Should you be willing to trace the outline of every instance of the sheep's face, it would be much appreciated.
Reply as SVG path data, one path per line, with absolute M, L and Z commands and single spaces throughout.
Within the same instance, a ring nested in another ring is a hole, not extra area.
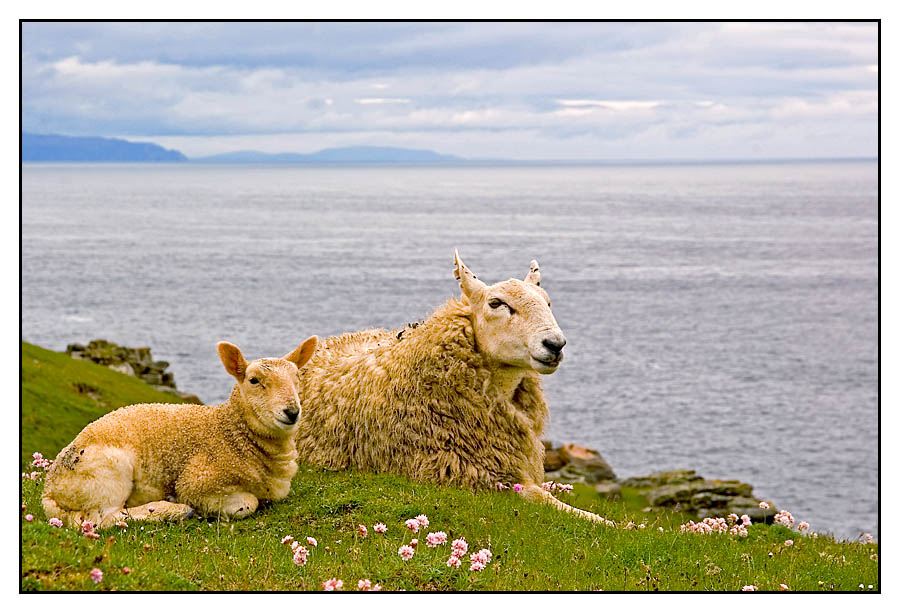
M 479 351 L 491 359 L 502 364 L 534 370 L 543 374 L 554 373 L 563 358 L 562 350 L 566 340 L 552 313 L 548 295 L 540 286 L 540 270 L 536 261 L 532 260 L 530 272 L 523 281 L 512 279 L 489 286 L 480 281 L 463 263 L 456 253 L 456 276 L 459 280 L 463 294 L 471 306 L 474 331 Z
M 301 415 L 301 406 L 299 396 L 299 370 L 314 353 L 317 337 L 311 337 L 292 352 L 282 358 L 263 358 L 247 363 L 237 346 L 223 342 L 218 345 L 220 357 L 227 371 L 235 377 L 241 398 L 245 419 L 257 431 L 275 436 L 292 434 Z

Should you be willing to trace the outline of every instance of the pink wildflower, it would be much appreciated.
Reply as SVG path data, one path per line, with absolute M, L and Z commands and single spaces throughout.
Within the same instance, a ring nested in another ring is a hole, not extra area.
M 297 546 L 293 548 L 293 561 L 296 565 L 300 566 L 304 566 L 307 562 L 308 552 L 307 548 L 301 545 L 297 545 Z
M 807 522 L 803 521 L 798 523 L 797 529 L 802 532 L 805 531 L 809 529 L 809 525 Z
M 451 555 L 447 561 L 446 564 L 448 567 L 459 568 L 461 564 L 461 560 L 459 556 Z
M 377 533 L 378 533 L 382 534 L 386 532 L 387 528 L 387 526 L 383 523 L 377 523 L 373 526 L 373 530 Z
M 508 489 L 510 487 L 500 482 L 496 482 L 496 487 L 498 491 L 502 491 Z
M 727 520 L 729 524 L 733 524 L 736 523 L 739 518 L 738 517 L 735 513 L 731 513 L 727 516 Z
M 376 584 L 372 586 L 372 588 L 368 591 L 379 592 L 377 591 L 382 591 L 382 587 L 380 584 Z
M 21 510 L 24 511 L 26 508 L 26 503 L 23 502 L 21 506 Z
M 31 514 L 26 514 L 24 519 L 28 522 L 32 522 L 34 518 L 35 517 Z
M 294 540 L 293 536 L 287 535 L 286 537 L 285 535 L 281 541 L 282 544 L 288 544 L 292 543 Z
M 780 591 L 789 591 L 790 589 L 787 585 L 782 583 L 783 584 L 779 584 L 779 587 Z
M 366 578 L 358 580 L 358 589 L 361 591 L 370 591 L 372 587 L 372 584 L 370 580 Z
M 131 571 L 130 567 L 126 567 L 128 566 L 122 568 L 122 573 L 125 575 L 127 575 L 131 573 Z
M 115 526 L 118 527 L 123 528 L 127 528 L 128 526 L 127 522 L 125 520 L 121 519 L 117 521 L 116 520 Z
M 547 482 L 543 482 L 541 486 L 545 491 L 552 491 L 554 483 L 553 481 L 549 481 Z
M 563 484 L 557 483 L 555 488 L 559 491 L 564 492 L 569 492 L 573 490 L 574 486 L 571 484 Z
M 748 592 L 751 591 L 756 591 L 759 589 L 754 585 L 746 585 L 742 587 L 742 591 Z
M 411 547 L 416 548 L 418 544 L 418 539 L 411 539 L 411 540 L 409 544 Z
M 38 452 L 34 452 L 33 455 L 34 460 L 38 460 L 43 459 L 43 458 L 42 454 Z
M 439 532 L 429 533 L 426 538 L 426 542 L 429 547 L 435 547 L 446 542 L 447 538 L 447 534 L 442 531 Z
M 85 520 L 82 524 L 81 526 L 82 532 L 86 534 L 94 531 L 94 527 L 91 521 L 87 520 Z
M 751 518 L 746 514 L 745 514 L 741 516 L 742 525 L 746 526 L 750 526 L 752 523 Z
M 873 538 L 871 534 L 865 532 L 862 536 L 862 540 L 867 544 L 871 544 L 873 542 Z
M 409 560 L 413 556 L 415 552 L 414 548 L 408 545 L 403 545 L 397 550 L 402 559 L 405 561 Z
M 759 504 L 759 508 L 764 510 L 768 509 L 770 505 L 765 501 L 761 501 Z
M 366 537 L 368 533 L 368 530 L 366 526 L 362 524 L 359 524 L 358 527 L 359 534 L 363 537 Z
M 870 557 L 871 560 L 876 561 L 878 560 L 878 554 L 872 554 Z
M 465 538 L 461 537 L 453 541 L 451 545 L 452 549 L 452 554 L 457 557 L 462 557 L 466 553 L 468 549 L 468 545 Z
M 100 583 L 103 579 L 103 571 L 98 568 L 93 568 L 90 574 L 92 581 L 96 584 Z
M 421 528 L 427 528 L 429 524 L 429 521 L 426 515 L 422 514 L 421 514 L 415 517 L 418 522 Z
M 49 525 L 50 525 L 54 527 L 62 527 L 63 523 L 62 522 L 59 518 L 53 517 L 48 521 Z
M 84 534 L 85 537 L 91 539 L 99 539 L 100 535 L 95 532 L 89 532 Z
M 785 510 L 780 510 L 775 516 L 773 521 L 775 523 L 784 525 L 792 529 L 794 525 L 794 519 L 790 512 Z
M 414 532 L 418 532 L 420 525 L 419 521 L 416 519 L 408 519 L 405 523 L 408 529 Z
M 491 552 L 487 549 L 482 549 L 477 552 L 470 555 L 470 562 L 471 560 L 470 569 L 472 571 L 482 571 L 490 561 L 492 556 Z
M 343 586 L 343 581 L 339 579 L 333 578 L 328 580 L 323 583 L 323 589 L 326 591 L 334 591 L 341 590 Z
M 486 566 L 484 563 L 476 560 L 476 561 L 471 561 L 469 570 L 472 571 L 479 571 L 483 570 Z
M 789 540 L 791 539 L 784 541 L 784 545 L 787 546 L 792 546 L 793 544 L 793 540 Z
M 307 543 L 311 546 L 315 547 L 318 545 L 317 540 L 313 537 L 307 536 L 306 539 Z
M 514 492 L 520 492 L 524 489 L 522 485 L 523 484 L 517 483 L 515 484 L 514 484 L 512 489 L 513 489 Z

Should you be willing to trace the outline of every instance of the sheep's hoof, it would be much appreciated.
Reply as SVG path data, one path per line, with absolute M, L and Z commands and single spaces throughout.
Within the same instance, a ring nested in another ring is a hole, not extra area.
M 190 519 L 194 517 L 196 515 L 193 509 L 194 508 L 188 508 L 184 516 L 184 519 Z

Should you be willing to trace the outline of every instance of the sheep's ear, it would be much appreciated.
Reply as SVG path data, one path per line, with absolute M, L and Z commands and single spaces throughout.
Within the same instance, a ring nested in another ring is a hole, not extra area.
M 471 303 L 487 286 L 474 275 L 463 262 L 459 256 L 458 251 L 454 250 L 454 257 L 455 266 L 454 275 L 459 282 L 462 292 L 469 298 Z
M 219 343 L 217 347 L 220 358 L 227 372 L 233 376 L 239 381 L 243 381 L 247 367 L 247 363 L 240 349 L 236 346 L 230 343 L 224 341 Z
M 525 277 L 524 282 L 531 283 L 535 285 L 540 286 L 541 278 L 540 268 L 538 262 L 535 260 L 531 260 L 530 265 L 530 270 L 527 276 Z
M 312 336 L 307 339 L 291 353 L 285 355 L 283 359 L 294 363 L 299 369 L 311 358 L 315 351 L 318 340 L 317 336 Z

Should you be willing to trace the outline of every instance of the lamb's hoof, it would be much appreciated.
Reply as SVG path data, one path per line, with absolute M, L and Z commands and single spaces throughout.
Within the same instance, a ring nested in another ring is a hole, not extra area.
M 190 519 L 196 516 L 196 514 L 193 509 L 194 508 L 188 508 L 184 516 L 184 519 Z

